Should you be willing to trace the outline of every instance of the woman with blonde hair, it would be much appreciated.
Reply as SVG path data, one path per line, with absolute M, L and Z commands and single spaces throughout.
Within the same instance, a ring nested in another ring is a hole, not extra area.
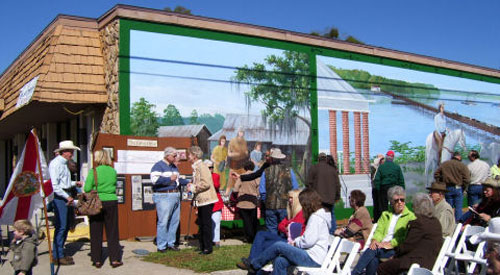
M 121 247 L 119 243 L 118 214 L 118 208 L 116 192 L 117 172 L 112 166 L 112 162 L 111 158 L 107 152 L 103 150 L 99 150 L 94 152 L 94 168 L 89 171 L 84 187 L 84 192 L 89 192 L 93 190 L 97 191 L 99 197 L 102 202 L 102 210 L 98 215 L 89 216 L 90 226 L 91 254 L 91 260 L 96 268 L 102 267 L 102 251 L 103 227 L 105 227 L 108 245 L 108 252 L 110 260 L 110 265 L 115 268 L 124 264 L 120 259 L 120 251 Z M 95 178 L 97 178 L 97 183 L 95 183 Z M 93 176 L 96 172 L 96 177 Z
M 248 258 L 242 258 L 242 262 L 238 263 L 237 266 L 242 269 L 247 270 L 251 260 L 257 257 L 268 247 L 277 242 L 287 242 L 287 238 L 289 234 L 289 227 L 291 223 L 300 223 L 302 226 L 301 234 L 303 234 L 305 229 L 305 222 L 302 207 L 299 201 L 299 195 L 302 190 L 292 190 L 288 192 L 287 217 L 282 220 L 278 226 L 278 234 L 268 231 L 259 231 L 256 235 Z

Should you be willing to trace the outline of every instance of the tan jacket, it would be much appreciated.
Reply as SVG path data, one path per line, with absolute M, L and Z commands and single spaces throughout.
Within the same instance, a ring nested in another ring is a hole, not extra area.
M 195 206 L 204 206 L 209 204 L 216 203 L 218 200 L 212 178 L 211 173 L 208 167 L 200 160 L 193 164 L 193 182 L 192 191 L 194 195 L 193 201 Z
M 253 209 L 257 207 L 257 197 L 259 194 L 259 182 L 260 178 L 249 181 L 242 181 L 238 179 L 233 190 L 234 192 L 238 192 L 238 202 L 236 206 L 243 209 Z M 243 174 L 248 174 L 252 173 L 252 171 L 248 171 Z

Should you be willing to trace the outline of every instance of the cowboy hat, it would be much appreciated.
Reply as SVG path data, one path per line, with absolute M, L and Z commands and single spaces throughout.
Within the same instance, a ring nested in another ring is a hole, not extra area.
M 80 148 L 75 146 L 71 140 L 64 140 L 66 141 L 61 141 L 59 144 L 59 148 L 53 151 L 55 152 L 59 152 L 65 150 L 76 150 L 80 151 Z
M 488 177 L 486 181 L 482 183 L 482 185 L 489 186 L 493 188 L 499 188 L 500 186 L 500 181 L 498 180 L 496 180 L 490 177 Z
M 488 240 L 496 241 L 500 241 L 500 217 L 496 217 L 498 218 L 492 218 L 489 223 L 489 225 L 485 231 L 480 233 L 475 234 L 470 237 L 470 242 L 473 244 L 477 244 L 483 241 L 490 241 Z
M 428 187 L 425 189 L 432 190 L 446 192 L 448 192 L 446 188 L 446 184 L 439 182 L 433 182 L 430 187 Z
M 282 153 L 280 149 L 278 148 L 273 148 L 271 151 L 270 157 L 277 159 L 285 159 L 286 157 L 286 155 Z

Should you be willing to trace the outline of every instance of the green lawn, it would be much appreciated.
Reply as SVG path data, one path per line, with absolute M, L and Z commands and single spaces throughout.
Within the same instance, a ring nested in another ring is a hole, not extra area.
M 171 251 L 167 251 L 167 253 L 160 253 L 156 252 L 150 254 L 143 259 L 146 261 L 162 264 L 173 267 L 192 270 L 198 273 L 208 273 L 221 270 L 227 270 L 236 269 L 236 263 L 240 261 L 241 257 L 248 257 L 251 245 L 249 244 L 245 244 L 243 245 L 238 245 L 224 246 L 217 248 L 214 247 L 213 253 L 209 255 L 200 255 L 193 248 L 183 249 L 177 252 Z

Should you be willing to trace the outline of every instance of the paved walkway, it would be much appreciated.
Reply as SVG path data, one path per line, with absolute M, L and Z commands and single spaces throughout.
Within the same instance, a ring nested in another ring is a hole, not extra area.
M 144 274 L 151 275 L 180 274 L 178 275 L 199 274 L 190 270 L 180 269 L 143 261 L 140 256 L 135 255 L 131 250 L 140 249 L 144 249 L 152 252 L 157 250 L 152 242 L 144 242 L 120 241 L 121 245 L 124 246 L 123 253 L 123 259 L 124 265 L 114 269 L 109 265 L 109 259 L 106 259 L 102 268 L 97 269 L 91 265 L 90 256 L 90 242 L 71 242 L 66 244 L 66 249 L 73 257 L 76 265 L 55 267 L 57 275 L 78 275 L 101 274 L 111 275 L 116 274 Z M 50 274 L 50 268 L 47 242 L 45 241 L 38 247 L 39 257 L 38 255 L 39 263 L 35 268 L 33 274 Z M 246 271 L 234 269 L 234 270 L 213 272 L 214 275 L 241 275 L 246 274 Z M 13 270 L 9 262 L 7 261 L 0 266 L 0 274 L 4 275 L 13 274 Z M 229 239 L 222 242 L 222 245 L 234 245 L 241 244 L 239 240 Z M 6 256 L 1 257 L 3 260 L 12 258 L 10 253 Z

